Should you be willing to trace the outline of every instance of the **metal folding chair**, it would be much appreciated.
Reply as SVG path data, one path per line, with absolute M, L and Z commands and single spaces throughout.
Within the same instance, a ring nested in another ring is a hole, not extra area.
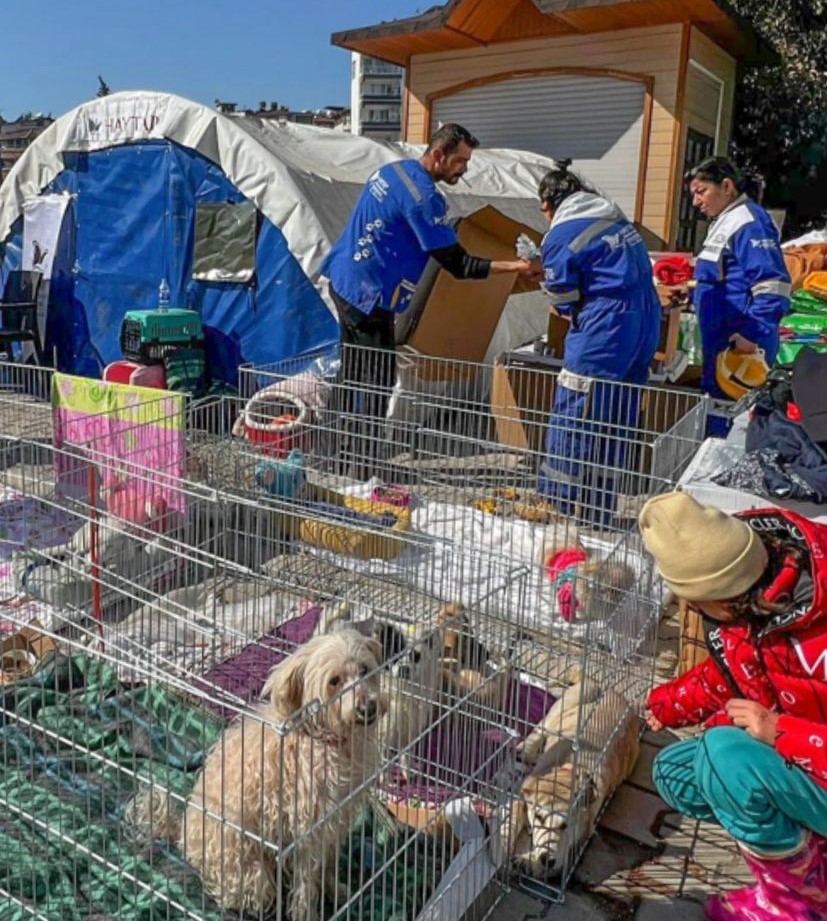
M 14 343 L 31 343 L 36 364 L 41 364 L 42 348 L 37 327 L 37 298 L 42 276 L 40 272 L 35 271 L 13 270 L 8 275 L 0 302 L 0 349 L 10 361 L 15 359 Z

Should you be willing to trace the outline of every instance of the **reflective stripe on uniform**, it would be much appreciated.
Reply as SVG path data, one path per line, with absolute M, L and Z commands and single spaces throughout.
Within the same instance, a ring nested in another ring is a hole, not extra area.
M 578 302 L 581 296 L 579 289 L 571 289 L 566 291 L 554 292 L 546 290 L 546 293 L 553 305 L 560 306 Z
M 409 175 L 404 169 L 398 160 L 390 164 L 416 203 L 422 202 L 423 197 L 419 189 Z
M 565 473 L 555 467 L 553 461 L 558 458 L 549 459 L 547 458 L 541 464 L 539 470 L 539 475 L 544 476 L 549 480 L 561 485 L 577 486 L 581 485 L 583 481 L 582 473 L 578 475 L 573 475 Z M 559 458 L 559 460 L 565 463 L 571 462 L 569 458 Z
M 733 236 L 743 227 L 750 223 L 754 222 L 755 218 L 745 203 L 741 202 L 733 205 L 726 209 L 713 221 L 708 230 L 706 238 L 697 259 L 718 263 L 721 259 L 725 250 Z
M 614 218 L 610 220 L 596 220 L 590 226 L 586 228 L 569 244 L 569 248 L 573 253 L 577 253 L 583 249 L 598 235 L 618 223 L 618 218 Z
M 558 383 L 570 390 L 587 394 L 589 393 L 594 379 L 584 375 L 580 375 L 564 368 L 559 372 Z
M 754 297 L 764 294 L 770 294 L 788 297 L 791 295 L 791 284 L 780 280 L 775 279 L 759 282 L 751 288 L 751 292 Z

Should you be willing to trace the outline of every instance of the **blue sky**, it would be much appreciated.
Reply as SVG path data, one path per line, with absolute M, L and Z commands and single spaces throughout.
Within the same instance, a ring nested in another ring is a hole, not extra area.
M 130 89 L 169 91 L 211 106 L 217 97 L 254 108 L 260 100 L 275 101 L 300 109 L 349 104 L 349 53 L 329 45 L 332 32 L 410 16 L 433 5 L 433 0 L 140 0 L 5 0 L 0 18 L 3 35 L 3 79 L 0 83 L 0 115 L 9 120 L 26 111 L 61 114 L 95 95 L 100 73 L 114 91 Z

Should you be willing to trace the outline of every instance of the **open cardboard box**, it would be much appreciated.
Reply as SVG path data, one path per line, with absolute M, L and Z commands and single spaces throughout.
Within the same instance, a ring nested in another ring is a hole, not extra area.
M 28 625 L 0 641 L 0 685 L 10 683 L 27 678 L 34 673 L 44 659 L 54 653 L 57 647 L 53 638 L 43 631 L 41 624 L 35 619 Z
M 529 352 L 522 351 L 505 354 L 495 361 L 491 393 L 491 412 L 494 419 L 497 440 L 502 444 L 523 451 L 542 452 L 548 424 L 560 362 Z M 668 399 L 657 399 L 658 388 L 652 387 L 645 394 L 642 401 L 640 425 L 641 431 L 655 435 L 667 432 L 697 404 L 698 390 L 682 390 L 672 387 L 668 388 Z
M 462 363 L 479 363 L 484 358 L 510 294 L 536 290 L 536 286 L 512 273 L 494 275 L 482 280 L 457 280 L 431 260 L 407 309 L 396 321 L 396 342 L 425 357 L 419 368 L 421 378 L 433 380 L 464 376 L 468 371 Z M 496 260 L 514 260 L 517 236 L 524 233 L 539 245 L 541 235 L 537 230 L 506 216 L 489 204 L 457 222 L 458 240 L 470 254 Z M 427 362 L 428 357 L 457 361 L 453 367 L 448 361 Z
M 659 342 L 654 359 L 668 365 L 674 358 L 678 347 L 680 328 L 681 311 L 689 307 L 690 300 L 686 285 L 680 285 L 674 286 L 657 283 L 655 287 L 661 307 L 661 325 Z

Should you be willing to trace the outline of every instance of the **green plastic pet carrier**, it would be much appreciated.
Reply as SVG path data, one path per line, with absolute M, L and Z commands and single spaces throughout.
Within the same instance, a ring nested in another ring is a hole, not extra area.
M 162 362 L 166 354 L 173 349 L 184 347 L 203 347 L 203 329 L 200 316 L 196 311 L 174 308 L 163 311 L 155 310 L 137 310 L 127 311 L 122 322 L 120 337 L 120 346 L 124 358 L 146 364 Z

